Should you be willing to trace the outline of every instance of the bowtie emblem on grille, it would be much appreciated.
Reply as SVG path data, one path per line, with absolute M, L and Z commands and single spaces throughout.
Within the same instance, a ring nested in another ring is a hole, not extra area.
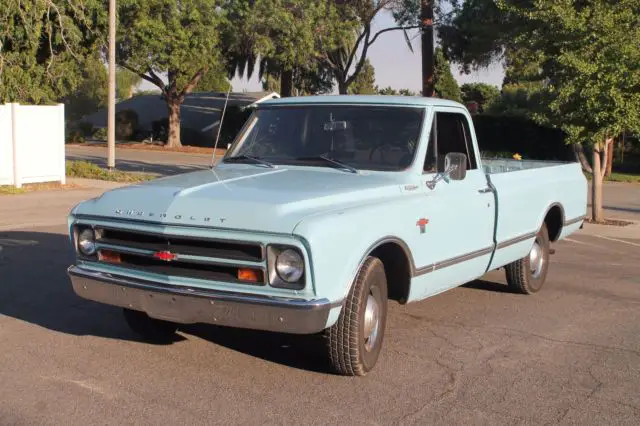
M 172 261 L 176 259 L 177 255 L 168 251 L 160 251 L 154 253 L 153 256 L 155 258 L 163 261 L 168 262 Z

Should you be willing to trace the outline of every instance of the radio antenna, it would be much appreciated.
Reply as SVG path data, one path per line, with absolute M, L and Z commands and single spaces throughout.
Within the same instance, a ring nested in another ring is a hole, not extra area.
M 214 149 L 213 153 L 211 166 L 212 168 L 215 166 L 215 162 L 218 142 L 219 140 L 222 126 L 225 115 L 227 105 L 231 89 L 231 85 L 229 85 L 228 91 L 226 97 L 224 106 L 219 124 L 218 129 L 216 140 L 214 145 Z

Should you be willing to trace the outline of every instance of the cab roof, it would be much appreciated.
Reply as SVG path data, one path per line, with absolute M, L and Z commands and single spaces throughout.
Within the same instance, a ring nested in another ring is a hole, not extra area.
M 393 105 L 416 106 L 434 106 L 465 107 L 457 102 L 439 98 L 416 96 L 399 96 L 377 95 L 317 95 L 315 96 L 310 96 L 290 97 L 265 100 L 259 104 L 265 106 L 294 105 L 327 104 L 355 104 L 364 105 L 368 104 L 375 105 Z

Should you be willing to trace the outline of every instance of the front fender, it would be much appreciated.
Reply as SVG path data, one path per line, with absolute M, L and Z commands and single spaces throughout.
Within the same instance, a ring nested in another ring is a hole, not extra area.
M 307 218 L 300 222 L 294 230 L 294 234 L 302 238 L 308 247 L 312 264 L 314 288 L 317 295 L 333 302 L 338 302 L 346 298 L 352 283 L 362 263 L 368 254 L 381 244 L 392 241 L 397 243 L 405 249 L 411 269 L 416 269 L 411 247 L 418 243 L 419 231 L 416 225 L 420 205 L 427 201 L 424 197 L 411 195 L 392 200 L 381 200 L 374 205 L 368 205 L 338 210 L 324 214 Z

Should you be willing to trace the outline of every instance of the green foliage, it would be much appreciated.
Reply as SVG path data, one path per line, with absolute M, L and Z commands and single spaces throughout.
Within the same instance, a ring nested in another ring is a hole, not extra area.
M 107 91 L 108 77 L 106 68 L 100 57 L 99 53 L 95 53 L 85 58 L 84 63 L 84 67 L 80 72 L 78 86 L 70 93 L 59 100 L 65 104 L 65 115 L 68 120 L 73 121 L 98 110 L 107 107 Z
M 329 70 L 317 64 L 312 62 L 309 66 L 296 68 L 293 72 L 293 84 L 295 96 L 302 96 L 324 94 L 330 93 L 333 89 L 333 83 L 332 76 Z M 263 90 L 271 92 L 281 93 L 281 83 L 279 78 L 275 75 L 267 73 L 263 76 L 262 81 Z
M 196 92 L 215 92 L 226 93 L 231 88 L 231 84 L 227 76 L 226 70 L 223 63 L 217 62 L 219 63 L 212 64 L 209 70 L 203 76 L 197 84 L 193 91 Z
M 461 86 L 461 95 L 463 103 L 476 102 L 478 105 L 479 112 L 483 112 L 488 107 L 497 99 L 500 97 L 500 91 L 497 87 L 484 83 L 466 83 Z
M 524 6 L 518 0 L 499 1 L 501 10 L 527 20 L 536 30 L 534 34 L 520 33 L 513 42 L 519 49 L 531 52 L 541 52 L 540 79 L 548 82 L 541 91 L 540 103 L 549 106 L 546 110 L 536 113 L 537 120 L 562 128 L 568 135 L 568 142 L 579 143 L 587 141 L 597 146 L 607 138 L 615 137 L 625 130 L 640 131 L 640 27 L 639 0 L 623 0 L 617 1 L 603 0 L 580 2 L 566 0 L 540 1 Z
M 534 119 L 537 113 L 542 112 L 541 95 L 539 89 L 532 88 L 526 85 L 511 84 L 503 86 L 502 93 L 496 98 L 485 108 L 484 112 L 491 115 L 502 116 L 515 116 Z
M 506 48 L 517 34 L 531 32 L 531 24 L 521 17 L 498 7 L 495 0 L 466 0 L 462 3 L 455 5 L 452 14 L 439 25 L 438 31 L 443 50 L 447 58 L 459 65 L 460 69 L 466 73 L 489 65 L 494 61 L 502 58 Z
M 376 94 L 377 92 L 375 84 L 375 70 L 373 66 L 368 59 L 365 62 L 365 63 L 360 72 L 349 87 L 348 90 L 348 94 L 361 94 L 365 95 Z
M 66 176 L 70 177 L 101 180 L 109 181 L 130 183 L 151 180 L 156 178 L 158 176 L 151 174 L 145 173 L 114 171 L 111 172 L 101 168 L 95 164 L 85 161 L 66 161 Z
M 179 4 L 172 0 L 147 0 L 143 2 L 135 0 L 119 0 L 118 60 L 124 66 L 133 70 L 143 78 L 147 79 L 165 91 L 175 91 L 180 94 L 187 89 L 192 89 L 198 83 L 194 79 L 209 68 L 210 64 L 218 61 L 217 36 L 220 18 L 216 8 L 218 2 L 209 0 L 183 0 Z M 161 73 L 167 73 L 169 81 L 167 85 L 157 76 Z
M 403 89 L 397 90 L 390 87 L 383 88 L 381 89 L 376 86 L 376 88 L 377 94 L 381 95 L 400 96 L 418 96 L 418 94 L 408 89 Z
M 458 85 L 451 72 L 450 65 L 443 55 L 442 49 L 436 47 L 435 52 L 435 69 L 434 76 L 435 90 L 438 97 L 455 101 L 462 102 L 460 87 Z
M 106 18 L 101 0 L 69 0 L 62 2 L 56 2 L 41 0 L 0 0 L 0 103 L 13 102 L 36 104 L 46 104 L 56 102 L 74 92 L 83 82 L 83 71 L 87 66 L 92 67 L 86 61 L 94 51 L 99 50 L 101 45 L 100 35 Z
M 134 94 L 134 90 L 140 83 L 142 79 L 139 75 L 128 70 L 118 67 L 116 71 L 116 98 L 120 100 L 127 99 L 131 98 Z
M 335 49 L 349 30 L 348 25 L 340 21 L 336 2 L 319 2 L 312 0 L 227 0 L 222 8 L 225 19 L 221 29 L 222 51 L 227 60 L 229 76 L 237 75 L 250 78 L 259 63 L 259 79 L 268 74 L 279 78 L 283 70 L 306 73 L 319 71 L 311 63 L 325 49 Z M 299 77 L 298 81 L 305 80 Z

